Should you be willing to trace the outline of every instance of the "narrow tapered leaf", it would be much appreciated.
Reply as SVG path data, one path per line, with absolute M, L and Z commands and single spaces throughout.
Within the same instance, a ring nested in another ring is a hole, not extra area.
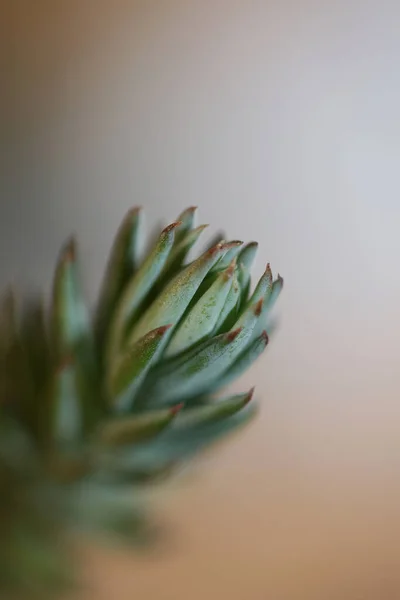
M 258 248 L 258 242 L 250 242 L 242 249 L 238 257 L 238 268 L 239 270 L 238 277 L 241 290 L 241 303 L 246 302 L 249 294 L 251 275 L 251 268 L 255 258 Z
M 151 396 L 158 397 L 163 404 L 171 402 L 171 400 L 177 401 L 189 396 L 197 394 L 203 387 L 208 388 L 209 382 L 208 376 L 213 375 L 213 370 L 219 359 L 229 355 L 229 351 L 242 330 L 238 330 L 217 336 L 204 342 L 198 351 L 191 354 L 188 359 L 183 358 L 180 362 L 176 362 L 174 370 L 166 367 L 155 372 L 154 377 L 154 385 L 151 391 Z
M 176 401 L 199 395 L 204 392 L 212 390 L 221 375 L 230 368 L 244 349 L 251 338 L 253 330 L 261 314 L 262 300 L 255 305 L 249 307 L 237 321 L 234 328 L 228 333 L 219 335 L 201 344 L 198 351 L 194 350 L 186 361 L 182 359 L 176 362 L 173 369 L 168 365 L 160 368 L 154 375 L 155 381 L 152 388 L 148 391 L 149 402 L 158 405 L 169 404 L 173 399 Z
M 159 434 L 164 428 L 168 426 L 178 413 L 182 406 L 182 404 L 168 409 L 164 409 L 156 410 L 133 416 L 115 419 L 111 420 L 100 426 L 98 433 L 98 441 L 102 444 L 109 446 L 116 446 L 136 443 L 148 440 Z
M 71 239 L 62 250 L 56 269 L 53 284 L 53 292 L 51 312 L 51 331 L 55 354 L 60 357 L 70 354 L 77 344 L 81 344 L 83 339 L 87 340 L 91 338 L 89 315 L 83 297 L 79 282 L 75 240 Z
M 235 261 L 232 261 L 231 265 L 219 274 L 214 283 L 196 303 L 190 310 L 177 329 L 167 349 L 166 356 L 173 356 L 187 349 L 212 334 L 215 329 L 218 319 L 226 301 L 226 299 L 232 285 L 232 278 L 235 268 Z
M 125 468 L 134 470 L 155 468 L 168 462 L 187 461 L 201 451 L 215 444 L 244 426 L 257 414 L 255 403 L 251 401 L 240 410 L 228 417 L 219 419 L 215 421 L 191 426 L 179 426 L 178 418 L 183 417 L 185 411 L 163 432 L 149 443 L 137 444 L 131 449 L 127 449 L 121 457 L 119 457 Z
M 135 342 L 127 346 L 121 355 L 113 362 L 108 376 L 107 391 L 111 402 L 117 410 L 126 411 L 130 409 L 134 402 L 136 394 L 144 380 L 149 370 L 158 357 L 165 337 L 171 325 L 164 325 L 151 331 Z
M 253 396 L 254 387 L 249 392 L 228 397 L 211 403 L 205 406 L 193 408 L 183 411 L 177 418 L 175 424 L 175 429 L 183 429 L 197 427 L 210 424 L 231 417 L 249 403 Z
M 271 294 L 273 285 L 273 277 L 269 262 L 266 267 L 265 271 L 260 278 L 257 284 L 255 289 L 247 303 L 247 305 L 256 303 L 261 299 L 263 299 L 263 304 L 267 303 Z
M 264 328 L 269 332 L 270 320 L 270 314 L 283 288 L 284 281 L 282 277 L 278 275 L 276 280 L 273 282 L 271 291 L 267 290 L 261 313 L 260 318 L 253 332 L 253 338 L 259 335 Z
M 171 224 L 162 231 L 153 249 L 144 262 L 135 274 L 125 290 L 117 307 L 111 326 L 107 352 L 108 359 L 111 360 L 114 356 L 118 354 L 124 341 L 126 329 L 134 317 L 137 310 L 155 282 L 165 265 L 174 242 L 175 230 L 180 223 L 176 222 Z
M 264 351 L 268 343 L 268 336 L 266 331 L 263 331 L 262 334 L 249 343 L 249 344 L 238 357 L 234 363 L 221 376 L 217 383 L 215 389 L 220 389 L 227 386 L 237 379 L 248 370 Z
M 218 333 L 228 330 L 235 320 L 239 309 L 240 293 L 240 286 L 238 280 L 238 272 L 236 267 L 232 280 L 232 285 L 227 296 L 225 303 L 217 321 L 215 328 L 215 332 Z
M 191 206 L 186 209 L 178 216 L 177 220 L 180 224 L 176 232 L 175 241 L 174 247 L 177 247 L 180 243 L 194 227 L 196 217 L 197 207 L 195 206 Z
M 117 302 L 125 285 L 132 276 L 138 265 L 138 245 L 140 232 L 142 224 L 142 211 L 140 207 L 135 207 L 127 213 L 120 226 L 113 243 L 107 265 L 100 291 L 95 320 L 96 339 L 98 344 L 103 344 L 110 319 Z
M 209 225 L 203 224 L 188 232 L 182 240 L 178 244 L 174 244 L 174 247 L 167 261 L 161 276 L 163 278 L 170 276 L 176 272 L 183 264 L 189 252 L 199 238 L 202 233 Z
M 235 240 L 230 244 L 234 244 L 226 254 L 225 254 L 212 269 L 212 273 L 222 270 L 228 267 L 231 263 L 233 259 L 237 258 L 241 250 L 241 246 L 243 245 L 243 242 L 239 240 Z
M 131 344 L 150 330 L 171 323 L 176 323 L 180 320 L 204 278 L 210 269 L 229 249 L 229 245 L 218 245 L 207 251 L 196 260 L 191 263 L 186 267 L 171 280 L 144 314 L 132 331 L 129 340 Z

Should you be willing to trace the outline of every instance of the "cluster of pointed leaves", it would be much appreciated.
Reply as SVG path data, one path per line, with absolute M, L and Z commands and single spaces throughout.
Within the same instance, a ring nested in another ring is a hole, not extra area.
M 0 423 L 14 423 L 26 433 L 40 466 L 40 476 L 63 486 L 63 495 L 71 496 L 75 521 L 90 527 L 137 533 L 138 516 L 126 502 L 119 486 L 126 484 L 139 484 L 169 473 L 176 464 L 247 419 L 251 412 L 246 408 L 252 396 L 252 391 L 216 400 L 214 395 L 242 374 L 263 352 L 268 342 L 267 327 L 270 313 L 284 282 L 279 275 L 274 281 L 269 264 L 252 290 L 250 273 L 258 244 L 217 239 L 198 258 L 188 261 L 188 254 L 206 226 L 195 227 L 195 208 L 189 208 L 173 223 L 162 230 L 143 260 L 139 260 L 143 219 L 142 209 L 132 209 L 125 217 L 116 235 L 94 312 L 88 311 L 82 290 L 75 240 L 70 240 L 60 253 L 54 277 L 50 306 L 31 298 L 17 309 L 12 295 L 5 296 L 1 313 L 0 335 Z M 3 435 L 0 445 L 6 447 Z

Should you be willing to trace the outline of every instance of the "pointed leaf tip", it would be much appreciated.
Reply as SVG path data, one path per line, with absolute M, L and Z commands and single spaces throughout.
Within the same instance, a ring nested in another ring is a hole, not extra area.
M 67 240 L 61 252 L 61 260 L 65 262 L 73 262 L 76 260 L 77 250 L 77 244 L 75 236 L 70 236 Z
M 261 336 L 265 341 L 266 346 L 269 342 L 269 338 L 268 334 L 266 330 L 263 330 L 262 334 L 261 332 Z
M 252 399 L 254 394 L 255 388 L 256 387 L 252 387 L 249 391 L 244 401 L 244 405 L 247 405 Z
M 174 416 L 178 414 L 183 408 L 184 407 L 184 403 L 180 403 L 170 408 L 170 414 Z
M 128 212 L 129 215 L 135 215 L 138 213 L 143 211 L 143 206 L 141 205 L 138 205 L 131 207 L 129 211 Z
M 241 332 L 243 328 L 241 327 L 227 333 L 226 336 L 227 341 L 232 343 Z
M 221 242 L 221 244 L 224 249 L 228 249 L 238 247 L 242 245 L 243 245 L 244 242 L 240 240 L 233 240 L 231 241 L 227 241 Z
M 170 224 L 161 231 L 163 232 L 161 233 L 166 234 L 170 232 L 174 229 L 182 224 L 182 221 L 177 221 Z
M 155 336 L 163 336 L 166 332 L 168 330 L 172 327 L 172 324 L 168 324 L 155 329 L 154 332 Z

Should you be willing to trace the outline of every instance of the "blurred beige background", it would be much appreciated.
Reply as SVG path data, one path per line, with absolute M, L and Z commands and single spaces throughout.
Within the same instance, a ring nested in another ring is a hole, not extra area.
M 196 0 L 192 1 L 12 0 L 4 27 L 8 68 L 4 88 L 7 151 L 6 192 L 1 203 L 1 281 L 47 282 L 60 244 L 72 230 L 80 237 L 89 297 L 94 297 L 112 237 L 125 210 L 134 203 L 145 205 L 150 229 L 161 219 L 172 220 L 186 205 L 199 204 L 199 219 L 244 240 L 257 239 L 261 245 L 254 275 L 258 275 L 268 259 L 287 282 L 279 306 L 283 326 L 266 355 L 234 388 L 245 389 L 254 383 L 263 408 L 259 420 L 245 432 L 203 461 L 183 490 L 169 492 L 162 513 L 174 530 L 170 548 L 161 556 L 138 560 L 130 556 L 88 553 L 87 576 L 96 599 L 198 600 L 394 600 L 400 597 L 400 405 L 399 401 L 400 205 L 400 74 L 400 6 L 395 0 L 281 1 Z

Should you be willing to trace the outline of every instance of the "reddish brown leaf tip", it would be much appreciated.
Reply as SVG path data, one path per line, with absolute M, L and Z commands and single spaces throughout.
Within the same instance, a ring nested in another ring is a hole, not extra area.
M 233 241 L 229 241 L 221 242 L 221 245 L 224 250 L 225 249 L 229 250 L 229 249 L 243 245 L 244 242 L 239 240 L 231 240 Z
M 62 251 L 62 260 L 65 262 L 73 262 L 76 260 L 77 248 L 75 237 L 71 236 L 67 241 Z
M 260 337 L 264 339 L 265 343 L 265 345 L 267 345 L 269 341 L 269 339 L 268 334 L 266 330 L 264 330 L 261 334 L 261 336 Z
M 194 205 L 189 207 L 188 207 L 185 212 L 192 213 L 194 213 L 198 208 L 198 206 Z
M 254 394 L 255 388 L 254 386 L 253 388 L 251 388 L 246 396 L 244 403 L 245 405 L 249 403 L 252 399 Z
M 177 221 L 175 222 L 174 222 L 169 225 L 162 230 L 162 234 L 166 234 L 169 233 L 177 227 L 181 225 L 182 223 L 182 221 Z
M 226 338 L 228 342 L 231 342 L 235 340 L 236 338 L 241 332 L 243 328 L 241 327 L 240 327 L 235 330 L 231 331 L 226 334 Z
M 174 416 L 180 412 L 183 408 L 184 407 L 184 403 L 180 403 L 170 408 L 170 413 L 173 417 Z
M 210 248 L 207 252 L 208 256 L 212 256 L 218 252 L 223 248 L 223 244 L 222 243 L 218 243 Z
M 128 217 L 134 217 L 139 213 L 143 211 L 143 207 L 141 206 L 133 206 L 128 212 Z
M 254 313 L 256 317 L 260 316 L 262 310 L 263 302 L 263 298 L 262 298 L 255 304 Z
M 278 280 L 283 287 L 284 281 L 284 280 L 282 276 L 278 273 L 277 276 L 277 282 Z
M 160 336 L 164 335 L 166 331 L 170 329 L 172 326 L 172 324 L 166 324 L 168 325 L 161 326 L 158 328 L 154 330 L 155 335 Z

